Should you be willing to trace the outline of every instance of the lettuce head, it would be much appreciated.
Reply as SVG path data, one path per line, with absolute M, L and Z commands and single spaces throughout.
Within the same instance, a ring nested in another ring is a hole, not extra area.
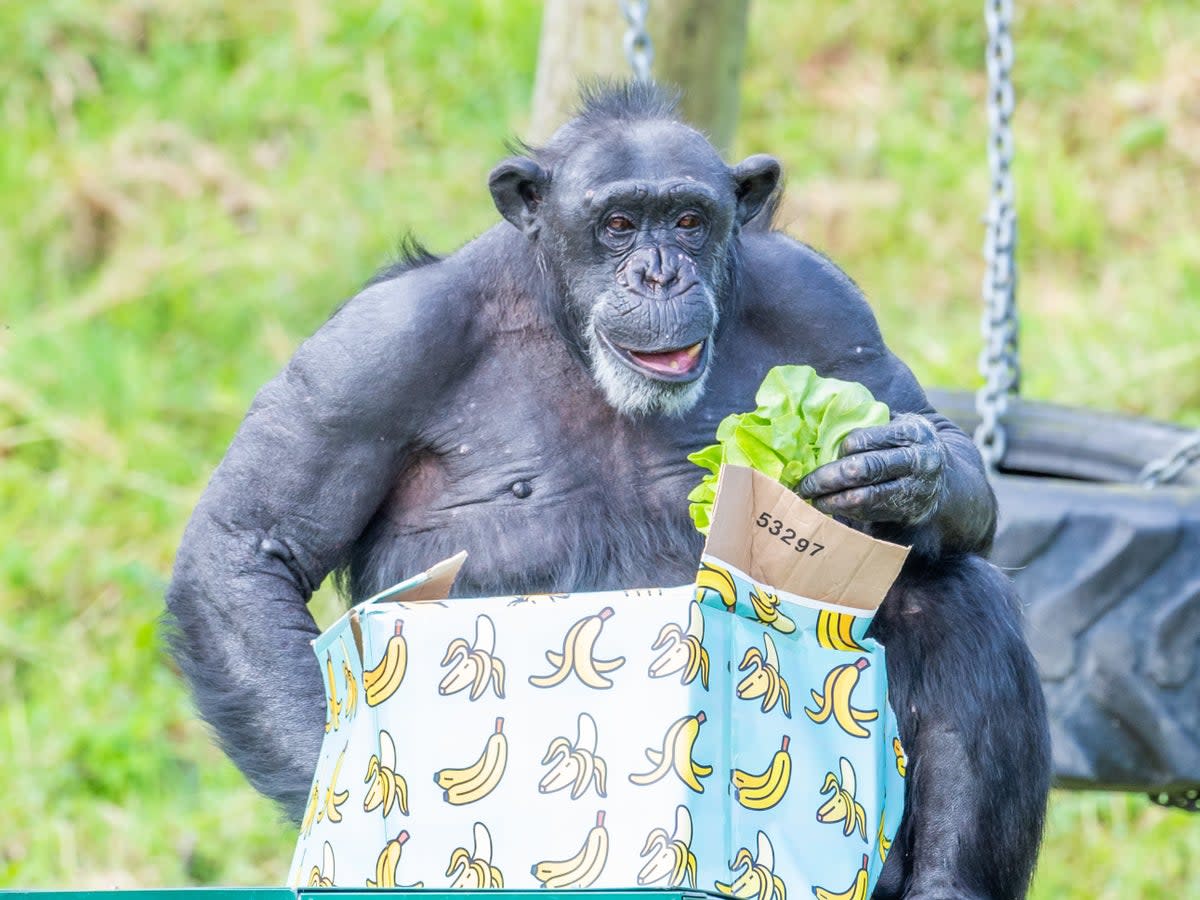
M 751 412 L 727 415 L 716 430 L 717 443 L 690 455 L 688 460 L 709 471 L 688 497 L 690 513 L 698 531 L 708 534 L 720 465 L 729 464 L 754 468 L 792 489 L 811 471 L 836 459 L 842 440 L 854 429 L 888 423 L 890 416 L 888 406 L 875 400 L 867 388 L 858 383 L 819 377 L 810 366 L 781 366 L 770 369 L 756 395 L 757 408 Z

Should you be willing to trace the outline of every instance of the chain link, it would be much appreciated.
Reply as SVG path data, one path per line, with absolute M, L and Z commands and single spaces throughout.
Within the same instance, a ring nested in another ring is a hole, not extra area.
M 1169 483 L 1193 463 L 1200 462 L 1200 432 L 1198 432 L 1186 440 L 1173 452 L 1169 455 L 1150 462 L 1143 468 L 1137 477 L 1137 483 L 1146 489 L 1152 489 Z
M 985 383 L 976 394 L 976 407 L 981 420 L 973 436 L 990 470 L 998 467 L 1007 449 L 1007 435 L 1004 423 L 1010 397 L 1019 391 L 1020 376 L 1016 300 L 1017 271 L 1015 261 L 1017 226 L 1012 168 L 1014 144 L 1011 123 L 1015 101 L 1011 75 L 1013 61 L 1012 0 L 985 0 L 985 16 L 988 33 L 986 60 L 988 80 L 988 157 L 991 195 L 984 220 L 986 229 L 983 252 L 985 267 L 982 289 L 985 310 L 981 321 L 984 345 L 978 364 Z
M 654 56 L 654 48 L 646 28 L 649 0 L 619 0 L 624 17 L 628 25 L 623 42 L 626 55 L 636 80 L 640 82 L 650 82 L 651 72 Z

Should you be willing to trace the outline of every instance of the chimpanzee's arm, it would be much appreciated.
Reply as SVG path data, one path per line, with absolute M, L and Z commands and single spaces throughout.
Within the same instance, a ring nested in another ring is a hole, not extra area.
M 821 375 L 862 382 L 893 411 L 891 424 L 852 433 L 842 445 L 843 458 L 810 474 L 799 486 L 799 493 L 827 513 L 850 519 L 877 537 L 913 546 L 915 554 L 929 558 L 958 553 L 987 553 L 994 535 L 997 506 L 979 454 L 968 435 L 934 409 L 909 368 L 887 349 L 872 312 L 858 287 L 826 257 L 777 233 L 768 237 L 759 251 L 767 259 L 775 277 L 757 280 L 757 290 L 774 292 L 767 305 L 789 323 L 780 333 L 806 349 L 804 362 L 809 362 Z
M 200 714 L 212 725 L 220 742 L 256 788 L 281 803 L 288 814 L 299 821 L 319 753 L 325 713 L 321 674 L 309 643 L 319 632 L 305 604 L 327 574 L 342 563 L 388 489 L 416 423 L 418 402 L 443 383 L 447 374 L 423 358 L 435 329 L 446 340 L 447 315 L 426 293 L 417 304 L 403 280 L 373 287 L 351 301 L 301 347 L 284 371 L 261 390 L 197 507 L 183 537 L 167 599 L 171 648 L 192 688 Z

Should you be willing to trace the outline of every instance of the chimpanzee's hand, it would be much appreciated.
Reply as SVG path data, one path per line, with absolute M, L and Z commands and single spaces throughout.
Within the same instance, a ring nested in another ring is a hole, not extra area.
M 936 431 L 923 416 L 903 413 L 886 425 L 857 429 L 849 434 L 842 443 L 838 460 L 823 465 L 806 476 L 795 491 L 824 513 L 864 522 L 891 522 L 909 526 L 921 523 L 935 511 L 942 492 L 946 452 Z

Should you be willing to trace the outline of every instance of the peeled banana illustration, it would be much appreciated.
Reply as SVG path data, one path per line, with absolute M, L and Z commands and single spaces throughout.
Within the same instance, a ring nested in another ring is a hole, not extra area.
M 851 706 L 851 694 L 858 682 L 861 671 L 871 665 L 865 657 L 861 657 L 855 662 L 837 666 L 830 670 L 825 679 L 822 692 L 810 691 L 817 710 L 805 709 L 806 714 L 816 723 L 823 723 L 832 715 L 840 727 L 853 737 L 867 738 L 871 733 L 859 723 L 876 720 L 879 714 L 877 710 L 861 710 Z
M 503 733 L 503 717 L 497 717 L 494 733 L 489 736 L 482 753 L 474 763 L 464 768 L 445 768 L 434 773 L 434 782 L 444 789 L 443 799 L 454 806 L 475 802 L 485 797 L 495 789 L 505 771 L 508 753 L 507 739 Z
M 342 712 L 347 720 L 352 719 L 357 711 L 358 691 L 358 685 L 352 669 L 349 663 L 349 655 L 344 640 L 341 642 L 343 653 L 343 675 L 346 685 L 346 697 L 342 705 Z
M 817 900 L 867 900 L 869 881 L 868 865 L 869 859 L 868 855 L 863 854 L 861 866 L 857 872 L 854 880 L 848 889 L 840 893 L 836 893 L 821 887 L 814 887 L 813 892 Z
M 538 790 L 544 794 L 551 793 L 571 787 L 571 800 L 579 799 L 594 781 L 597 795 L 606 797 L 607 763 L 595 753 L 598 737 L 594 719 L 585 712 L 578 716 L 576 741 L 573 745 L 565 736 L 555 737 L 550 743 L 542 760 L 543 765 L 553 764 L 552 769 L 539 781 Z
M 856 618 L 853 614 L 828 610 L 818 612 L 816 634 L 819 645 L 828 649 L 863 652 L 867 650 L 855 638 L 852 631 Z
M 689 619 L 686 632 L 677 623 L 668 623 L 661 630 L 651 649 L 667 648 L 648 667 L 650 677 L 659 678 L 681 672 L 681 684 L 690 684 L 699 673 L 704 689 L 708 689 L 710 663 L 709 654 L 703 646 L 704 624 L 701 605 L 693 601 L 689 606 Z
M 664 828 L 655 828 L 648 833 L 639 856 L 649 858 L 637 875 L 637 884 L 641 886 L 663 882 L 669 887 L 691 886 L 694 890 L 697 886 L 697 858 L 690 848 L 693 828 L 691 816 L 686 806 L 680 805 L 676 809 L 674 832 L 669 836 Z
M 347 746 L 340 753 L 335 764 L 330 780 L 325 792 L 324 809 L 325 818 L 332 823 L 342 822 L 342 815 L 340 811 L 340 806 L 345 803 L 349 796 L 349 791 L 336 791 L 336 785 L 345 757 Z
M 560 861 L 542 861 L 531 866 L 531 873 L 547 889 L 584 889 L 593 884 L 599 877 L 606 863 L 609 849 L 609 836 L 604 824 L 605 812 L 599 811 L 596 818 L 596 825 L 590 829 L 583 845 L 577 853 L 569 859 Z
M 454 694 L 470 687 L 469 700 L 476 701 L 491 684 L 497 697 L 504 698 L 505 667 L 501 660 L 493 656 L 495 640 L 494 623 L 487 615 L 479 615 L 476 621 L 474 643 L 470 645 L 462 638 L 456 638 L 447 646 L 441 667 L 451 666 L 450 670 L 439 683 L 438 692 L 444 696 Z
M 302 821 L 301 832 L 302 836 L 307 837 L 311 832 L 313 826 L 319 814 L 323 816 L 323 810 L 319 811 L 320 789 L 318 781 L 314 783 Z
M 907 756 L 899 737 L 894 737 L 892 743 L 892 747 L 895 758 L 896 767 L 899 775 L 906 778 L 907 760 Z
M 323 847 L 323 864 L 319 867 L 314 865 L 310 871 L 307 883 L 308 887 L 335 887 L 335 861 L 333 848 L 329 842 L 325 841 Z
M 767 769 L 760 773 L 750 773 L 740 769 L 731 770 L 731 781 L 735 789 L 735 798 L 739 804 L 748 809 L 763 810 L 772 808 L 781 801 L 789 786 L 791 775 L 791 759 L 789 751 L 790 738 L 786 735 L 782 737 L 780 749 L 776 751 Z
M 736 582 L 730 572 L 724 568 L 707 562 L 702 562 L 696 578 L 696 587 L 695 602 L 703 603 L 707 592 L 715 593 L 727 610 L 732 612 L 736 606 L 737 592 Z
M 884 815 L 881 810 L 880 816 L 879 827 L 877 833 L 877 847 L 881 861 L 885 863 L 888 854 L 892 846 L 893 841 L 886 838 L 884 831 Z
M 760 830 L 757 834 L 757 855 L 752 858 L 749 848 L 740 848 L 730 866 L 731 871 L 743 870 L 740 875 L 730 883 L 715 882 L 715 887 L 720 893 L 739 898 L 762 900 L 786 900 L 786 888 L 782 879 L 773 873 L 774 859 L 773 848 L 767 835 Z
M 777 595 L 769 592 L 762 591 L 758 586 L 754 586 L 750 594 L 750 601 L 754 612 L 759 621 L 780 632 L 786 634 L 793 633 L 796 629 L 795 622 L 790 618 L 780 611 L 781 600 Z
M 561 652 L 546 651 L 545 657 L 556 670 L 545 676 L 530 676 L 529 682 L 536 687 L 547 688 L 561 684 L 573 670 L 581 682 L 587 686 L 598 689 L 609 689 L 614 684 L 605 674 L 621 667 L 625 662 L 624 656 L 608 660 L 601 660 L 594 657 L 595 644 L 606 621 L 614 615 L 612 607 L 606 607 L 597 614 L 585 617 L 573 624 L 566 634 Z
M 736 691 L 738 698 L 748 700 L 762 697 L 761 711 L 767 713 L 781 701 L 784 715 L 790 719 L 790 691 L 787 683 L 780 673 L 779 659 L 775 644 L 768 633 L 764 632 L 764 650 L 760 651 L 757 647 L 752 647 L 747 650 L 738 666 L 739 671 L 752 669 L 737 685 Z
M 446 872 L 447 876 L 454 876 L 450 886 L 454 889 L 502 889 L 504 885 L 503 876 L 500 870 L 491 864 L 492 852 L 492 841 L 490 833 L 483 823 L 475 822 L 473 828 L 474 849 L 469 853 L 464 847 L 457 847 L 452 851 Z
M 866 813 L 862 804 L 856 801 L 856 774 L 849 760 L 843 756 L 839 761 L 840 777 L 832 772 L 827 772 L 820 794 L 832 793 L 831 797 L 817 810 L 816 817 L 819 822 L 826 823 L 844 822 L 843 832 L 845 836 L 850 836 L 857 827 L 861 834 L 863 841 L 867 841 L 866 828 Z
M 395 771 L 396 761 L 396 753 L 393 739 L 385 729 L 379 732 L 379 753 L 370 758 L 366 774 L 363 781 L 369 784 L 363 803 L 363 812 L 371 812 L 378 808 L 386 818 L 393 806 L 397 806 L 402 814 L 408 815 L 408 788 L 406 779 Z
M 646 785 L 659 781 L 672 769 L 683 783 L 698 793 L 703 793 L 704 787 L 699 778 L 710 776 L 713 767 L 696 763 L 692 758 L 693 747 L 698 735 L 700 726 L 706 721 L 706 714 L 701 711 L 694 716 L 684 716 L 674 722 L 665 733 L 661 750 L 646 748 L 645 755 L 654 767 L 650 772 L 630 775 L 629 780 L 636 785 Z
M 399 687 L 405 675 L 407 666 L 407 643 L 402 633 L 403 624 L 402 620 L 396 620 L 393 635 L 388 639 L 383 657 L 375 667 L 362 673 L 367 704 L 375 707 L 389 698 Z
M 410 836 L 406 830 L 402 830 L 395 839 L 389 840 L 377 859 L 375 879 L 366 879 L 366 886 L 370 888 L 420 888 L 424 886 L 421 881 L 408 885 L 399 885 L 396 880 L 396 871 L 402 855 L 402 849 L 405 843 L 409 840 Z
M 327 652 L 326 667 L 328 686 L 328 716 L 325 725 L 325 733 L 339 729 L 339 719 L 341 707 L 338 697 L 331 654 Z

